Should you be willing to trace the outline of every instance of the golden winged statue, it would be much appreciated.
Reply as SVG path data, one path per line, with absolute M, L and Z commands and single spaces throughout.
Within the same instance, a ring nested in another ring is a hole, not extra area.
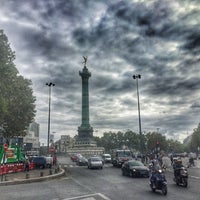
M 87 57 L 85 56 L 83 56 L 84 61 L 83 62 L 84 66 L 86 66 L 87 61 Z

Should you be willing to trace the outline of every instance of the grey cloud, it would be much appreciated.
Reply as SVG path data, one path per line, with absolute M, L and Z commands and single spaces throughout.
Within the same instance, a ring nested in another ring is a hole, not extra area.
M 48 108 L 48 88 L 44 86 L 47 81 L 55 82 L 56 86 L 53 90 L 52 108 L 56 115 L 52 119 L 52 126 L 56 128 L 63 127 L 62 133 L 70 131 L 76 132 L 77 127 L 80 123 L 81 103 L 81 78 L 78 73 L 82 68 L 82 55 L 88 56 L 88 67 L 93 76 L 89 79 L 90 95 L 91 126 L 124 130 L 133 129 L 138 130 L 136 83 L 132 78 L 132 74 L 141 74 L 143 78 L 139 80 L 142 120 L 142 127 L 154 129 L 160 126 L 169 131 L 169 135 L 193 127 L 197 124 L 199 93 L 199 24 L 199 10 L 180 10 L 177 5 L 184 8 L 186 1 L 174 0 L 132 1 L 107 1 L 79 0 L 37 1 L 29 1 L 23 0 L 19 2 L 14 1 L 2 1 L 0 9 L 9 20 L 5 23 L 0 20 L 0 24 L 6 29 L 12 44 L 16 49 L 18 63 L 23 65 L 18 67 L 33 80 L 34 89 L 37 94 L 38 119 L 43 131 L 46 127 L 47 119 L 45 118 Z M 151 113 L 151 105 L 161 109 Z M 181 107 L 179 116 L 172 111 Z M 191 1 L 192 4 L 196 3 L 198 9 L 199 1 Z

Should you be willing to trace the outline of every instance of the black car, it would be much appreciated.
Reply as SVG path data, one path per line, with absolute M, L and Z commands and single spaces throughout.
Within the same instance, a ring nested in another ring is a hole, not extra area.
M 32 163 L 33 161 L 35 168 L 44 168 L 42 169 L 46 168 L 47 162 L 46 163 L 46 158 L 42 156 L 35 156 L 37 157 L 33 157 Z
M 149 171 L 148 167 L 144 166 L 145 165 L 141 162 L 137 160 L 131 160 L 124 162 L 124 165 L 123 163 L 121 170 L 122 170 L 122 174 L 123 176 L 127 175 L 125 176 L 136 177 L 149 177 Z
M 88 161 L 86 157 L 85 159 L 85 157 L 81 155 L 82 156 L 78 156 L 76 163 L 77 165 L 82 166 L 87 166 L 88 165 Z

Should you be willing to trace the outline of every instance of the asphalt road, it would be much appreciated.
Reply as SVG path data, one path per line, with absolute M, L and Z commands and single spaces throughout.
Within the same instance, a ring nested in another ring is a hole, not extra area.
M 181 199 L 182 200 L 199 200 L 200 192 L 199 190 L 200 186 L 200 179 L 196 178 L 189 178 L 189 184 L 188 188 L 178 187 L 173 181 L 173 174 L 169 171 L 166 172 L 166 176 L 168 183 L 168 192 L 167 196 L 163 196 L 160 192 L 153 193 L 150 188 L 148 184 L 148 178 L 135 178 L 125 177 L 121 175 L 121 168 L 115 168 L 110 164 L 106 164 L 103 170 L 97 169 L 89 169 L 85 166 L 76 166 L 75 163 L 70 162 L 69 158 L 62 157 L 58 159 L 66 169 L 66 177 L 64 177 L 54 180 L 36 183 L 25 184 L 9 186 L 0 186 L 0 200 L 36 200 L 70 200 L 74 199 L 95 200 L 124 200 L 151 200 L 163 198 L 173 200 Z

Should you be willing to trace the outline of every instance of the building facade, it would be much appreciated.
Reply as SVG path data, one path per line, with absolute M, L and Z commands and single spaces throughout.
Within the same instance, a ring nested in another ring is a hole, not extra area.
M 37 154 L 37 151 L 38 153 L 40 147 L 39 138 L 39 124 L 35 122 L 32 122 L 29 126 L 27 130 L 26 131 L 26 135 L 27 136 L 23 137 L 23 142 L 24 150 L 29 154 Z

